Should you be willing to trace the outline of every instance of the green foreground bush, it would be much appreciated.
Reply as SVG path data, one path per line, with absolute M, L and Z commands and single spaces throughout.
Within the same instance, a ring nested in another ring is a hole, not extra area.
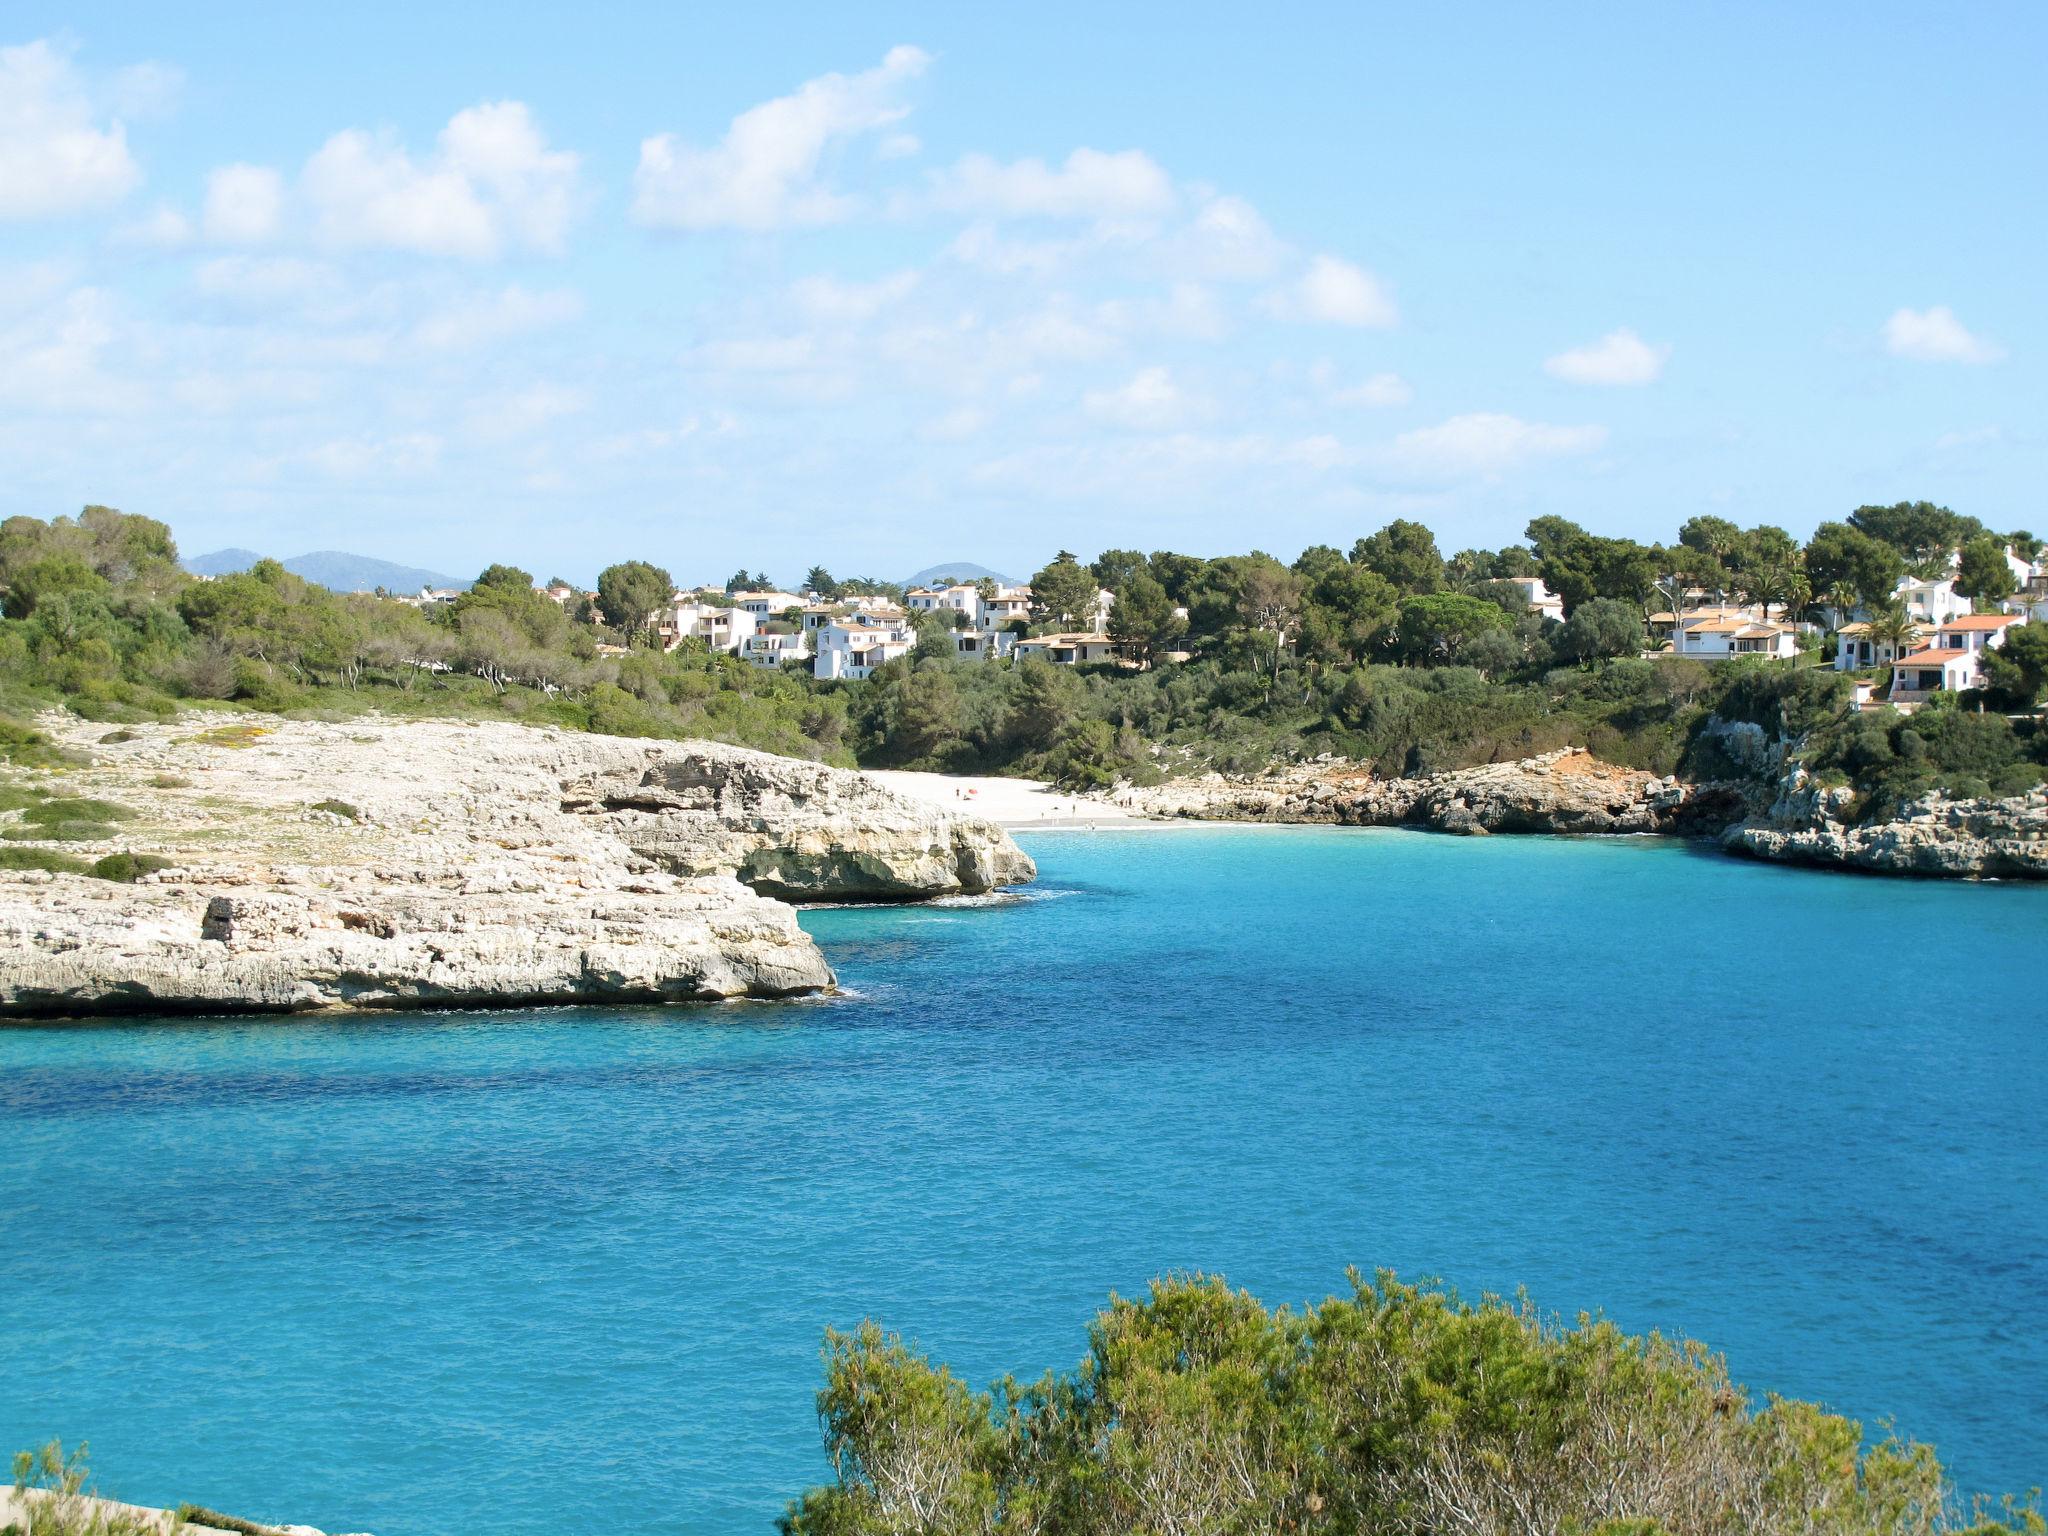
M 1808 1403 L 1773 1398 L 1756 1408 L 1702 1344 L 1626 1336 L 1610 1323 L 1582 1317 L 1573 1328 L 1542 1318 L 1525 1303 L 1466 1305 L 1442 1290 L 1352 1275 L 1353 1292 L 1303 1312 L 1271 1311 L 1218 1279 L 1198 1276 L 1155 1282 L 1144 1302 L 1115 1299 L 1090 1327 L 1090 1351 L 1073 1372 L 976 1392 L 872 1324 L 826 1337 L 819 1416 L 836 1481 L 802 1495 L 780 1522 L 786 1536 L 1106 1536 L 1291 1532 L 1362 1536 L 1754 1536 L 1758 1533 L 2041 1534 L 2045 1528 L 2032 1503 L 1962 1507 L 1929 1446 L 1889 1439 L 1866 1446 L 1860 1425 Z

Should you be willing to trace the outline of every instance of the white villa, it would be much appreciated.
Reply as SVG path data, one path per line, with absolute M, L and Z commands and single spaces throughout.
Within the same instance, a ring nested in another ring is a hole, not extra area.
M 1929 645 L 1893 660 L 1890 700 L 1895 706 L 1919 704 L 1935 691 L 1960 691 L 1981 686 L 1983 681 L 1982 658 L 1985 649 L 2001 644 L 2008 629 L 2021 621 L 2016 615 L 1970 615 L 1939 627 Z
M 764 591 L 745 590 L 732 593 L 731 605 L 761 617 L 771 617 L 792 609 L 801 609 L 806 603 L 801 595 L 772 590 Z
M 1071 666 L 1106 663 L 1117 660 L 1116 645 L 1101 633 L 1069 632 L 1018 639 L 1013 652 L 1020 660 L 1035 658 L 1057 665 Z
M 1855 621 L 1841 626 L 1837 632 L 1838 646 L 1833 665 L 1837 671 L 1850 671 L 1868 667 L 1889 665 L 1896 656 L 1919 648 L 1929 631 L 1923 627 L 1915 626 L 1904 647 L 1895 647 L 1891 642 L 1873 639 L 1870 634 L 1871 625 L 1865 621 Z
M 911 652 L 916 643 L 916 635 L 907 622 L 873 623 L 856 616 L 826 622 L 814 631 L 817 647 L 813 671 L 819 680 L 860 679 L 868 677 L 874 669 Z
M 1761 656 L 1787 660 L 1797 655 L 1797 628 L 1766 620 L 1759 609 L 1752 607 L 1711 607 L 1688 612 L 1675 621 L 1672 640 L 1673 654 L 1700 660 L 1720 660 L 1746 656 Z
M 1562 599 L 1551 591 L 1539 576 L 1516 576 L 1502 579 L 1522 590 L 1528 608 L 1543 617 L 1563 621 L 1565 614 Z
M 745 639 L 739 650 L 741 657 L 753 665 L 764 668 L 778 668 L 786 662 L 802 660 L 810 656 L 811 634 L 800 630 L 794 633 L 759 631 Z
M 709 605 L 700 600 L 700 595 L 678 593 L 671 600 L 670 605 L 656 614 L 655 628 L 665 650 L 673 651 L 687 638 L 701 639 L 710 649 L 736 653 L 759 629 L 759 616 L 742 608 Z
M 1924 624 L 1940 626 L 1973 613 L 1973 600 L 1954 591 L 1954 579 L 1952 575 L 1934 579 L 1905 578 L 1894 591 L 1894 598 L 1913 619 Z

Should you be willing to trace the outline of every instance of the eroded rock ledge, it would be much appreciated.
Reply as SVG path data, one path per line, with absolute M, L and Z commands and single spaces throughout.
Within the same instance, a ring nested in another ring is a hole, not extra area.
M 914 803 L 857 774 L 707 743 L 654 743 L 492 723 L 358 721 L 334 724 L 209 715 L 119 731 L 59 719 L 42 722 L 62 745 L 91 756 L 90 767 L 11 777 L 54 794 L 99 798 L 134 812 L 103 839 L 50 846 L 88 859 L 116 851 L 160 856 L 172 866 L 130 885 L 42 871 L 0 871 L 0 1016 L 255 1011 L 673 1001 L 785 996 L 830 988 L 831 970 L 782 899 L 904 900 L 983 891 L 1034 877 L 1032 862 L 993 824 Z
M 1369 826 L 1415 825 L 1468 834 L 1499 832 L 1607 833 L 1665 832 L 1685 826 L 1691 798 L 1683 786 L 1647 773 L 1604 763 L 1582 750 L 1566 750 L 1524 760 L 1405 779 L 1376 777 L 1364 765 L 1333 760 L 1289 765 L 1264 777 L 1238 778 L 1212 774 L 1149 788 L 1116 791 L 1116 803 L 1142 814 L 1210 819 Z
M 1966 878 L 2048 878 L 2048 790 L 2000 799 L 1952 800 L 1938 794 L 1908 803 L 1893 820 L 1859 825 L 1850 820 L 1851 791 L 1822 788 L 1780 752 L 1759 764 L 1756 782 L 1695 784 L 1607 764 L 1578 748 L 1532 758 L 1408 779 L 1377 779 L 1364 765 L 1332 760 L 1294 764 L 1257 777 L 1205 776 L 1112 793 L 1115 803 L 1138 814 L 1215 820 L 1374 826 L 1417 826 L 1458 833 L 1519 832 L 1576 834 L 1659 833 L 1717 837 L 1729 850 L 1771 860 L 1875 873 Z

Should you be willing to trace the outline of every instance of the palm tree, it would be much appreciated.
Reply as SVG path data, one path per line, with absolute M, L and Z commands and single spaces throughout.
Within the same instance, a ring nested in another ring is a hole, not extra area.
M 1874 615 L 1869 624 L 1868 635 L 1873 647 L 1873 658 L 1877 653 L 1877 647 L 1889 648 L 1891 660 L 1895 660 L 1906 653 L 1918 634 L 1919 626 L 1906 612 L 1902 606 L 1892 605 Z
M 1739 587 L 1746 599 L 1761 605 L 1765 622 L 1769 622 L 1771 609 L 1774 604 L 1787 604 L 1792 600 L 1794 572 L 1789 566 L 1773 563 L 1743 574 L 1737 578 Z

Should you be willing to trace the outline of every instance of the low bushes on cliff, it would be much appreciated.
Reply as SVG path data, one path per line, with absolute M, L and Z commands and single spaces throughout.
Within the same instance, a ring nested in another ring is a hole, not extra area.
M 1445 1292 L 1381 1277 L 1303 1312 L 1269 1312 L 1250 1296 L 1204 1276 L 1156 1281 L 1144 1301 L 1113 1300 L 1090 1327 L 1089 1353 L 1074 1370 L 1025 1385 L 1008 1378 L 980 1393 L 871 1324 L 827 1336 L 819 1416 L 835 1478 L 792 1503 L 781 1524 L 786 1536 L 910 1536 L 910 1532 L 1114 1536 L 1137 1531 L 1434 1536 L 1454 1532 L 1544 1532 L 1599 1536 L 1764 1536 L 1768 1533 L 2040 1535 L 2047 1528 L 2031 1505 L 1964 1508 L 1930 1448 L 1893 1439 L 1867 1445 L 1859 1425 L 1800 1401 L 1751 1402 L 1703 1345 L 1627 1336 L 1603 1320 L 1564 1326 L 1519 1303 L 1464 1304 Z

